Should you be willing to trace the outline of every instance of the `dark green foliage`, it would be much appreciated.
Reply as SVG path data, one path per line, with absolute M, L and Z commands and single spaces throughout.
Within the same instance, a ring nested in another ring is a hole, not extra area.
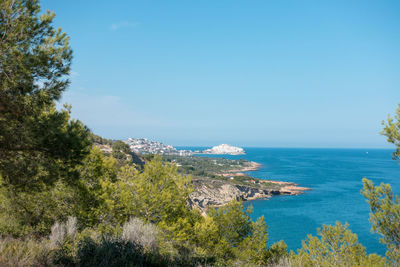
M 109 139 L 104 138 L 95 134 L 91 133 L 90 136 L 91 141 L 96 144 L 105 145 L 112 145 L 113 143 L 113 141 Z
M 229 247 L 235 247 L 247 237 L 252 233 L 252 222 L 250 218 L 250 215 L 253 209 L 250 207 L 243 211 L 243 206 L 238 203 L 240 202 L 233 202 L 232 204 L 222 207 L 218 209 L 212 209 L 209 214 L 209 215 L 218 226 L 218 233 L 220 237 L 227 241 Z
M 70 120 L 69 108 L 58 112 L 55 108 L 55 101 L 60 99 L 62 93 L 67 87 L 69 83 L 67 76 L 69 74 L 72 55 L 66 34 L 53 28 L 52 21 L 54 17 L 53 13 L 47 12 L 39 17 L 40 7 L 37 0 L 5 0 L 0 2 L 0 140 L 0 174 L 4 183 L 12 187 L 12 191 L 42 190 L 43 184 L 52 184 L 61 179 L 69 183 L 74 183 L 78 177 L 71 169 L 78 165 L 87 154 L 91 143 L 88 137 L 89 131 L 80 121 Z
M 77 255 L 77 266 L 86 266 L 90 267 L 105 266 L 145 266 L 145 258 L 144 251 L 142 247 L 134 243 L 109 237 L 103 237 L 99 243 L 90 238 L 86 238 L 79 243 Z
M 75 191 L 70 187 L 61 182 L 57 182 L 54 186 L 45 186 L 41 192 L 34 191 L 22 192 L 17 193 L 5 187 L 0 189 L 0 233 L 15 236 L 22 236 L 28 234 L 38 236 L 42 236 L 49 233 L 51 225 L 57 220 L 63 220 L 74 213 L 73 208 L 77 205 L 77 201 Z
M 147 154 L 143 155 L 144 160 L 146 161 L 150 161 L 154 159 L 155 156 L 156 158 L 156 155 L 154 154 Z
M 268 234 L 266 225 L 263 217 L 261 217 L 254 223 L 250 218 L 251 208 L 244 209 L 240 202 L 233 202 L 217 209 L 211 209 L 209 216 L 195 224 L 195 230 L 196 234 L 194 238 L 197 247 L 196 250 L 197 254 L 207 256 L 210 260 L 214 260 L 216 265 L 227 266 L 235 265 L 238 266 L 263 266 L 277 262 L 283 257 L 287 256 L 286 245 L 282 242 L 275 244 L 269 249 L 267 247 Z
M 97 239 L 90 237 L 85 237 L 78 241 L 76 248 L 63 245 L 53 252 L 51 260 L 54 265 L 59 266 L 96 267 L 102 266 L 107 267 L 123 267 L 168 266 L 197 266 L 201 259 L 193 258 L 185 259 L 180 257 L 176 258 L 170 258 L 155 251 L 147 251 L 140 245 L 131 241 L 124 240 L 119 237 L 107 235 L 104 235 Z
M 129 146 L 125 143 L 119 140 L 112 143 L 112 156 L 117 159 L 121 160 L 122 159 L 127 159 L 127 154 L 128 156 L 131 152 Z
M 22 236 L 29 233 L 41 236 L 49 233 L 51 225 L 56 221 L 63 221 L 69 216 L 77 217 L 80 223 L 81 227 L 92 227 L 99 223 L 103 222 L 108 218 L 104 217 L 100 218 L 101 211 L 104 205 L 104 200 L 100 197 L 103 192 L 102 183 L 109 181 L 115 181 L 117 176 L 118 170 L 114 159 L 103 155 L 98 149 L 93 148 L 90 153 L 74 170 L 78 175 L 79 179 L 72 186 L 60 180 L 53 185 L 43 185 L 41 191 L 34 191 L 16 192 L 10 189 L 10 186 L 4 186 L 0 188 L 0 232 L 14 236 Z
M 281 240 L 281 241 L 274 243 L 268 250 L 265 256 L 267 264 L 269 265 L 273 265 L 277 264 L 283 259 L 287 258 L 289 255 L 288 251 L 287 250 L 287 246 L 285 242 Z
M 219 175 L 216 174 L 225 173 L 233 170 L 237 170 L 244 167 L 248 167 L 251 163 L 248 161 L 243 159 L 239 160 L 232 160 L 221 158 L 213 158 L 197 156 L 179 156 L 163 155 L 163 161 L 174 162 L 182 166 L 178 169 L 181 173 L 188 174 L 195 176 L 204 176 L 214 178 Z
M 41 191 L 46 184 L 51 185 L 62 179 L 67 183 L 72 185 L 78 180 L 78 174 L 74 169 L 82 161 L 89 151 L 90 143 L 87 137 L 88 130 L 78 121 L 69 121 L 69 111 L 65 110 L 59 112 L 52 108 L 34 118 L 28 118 L 30 121 L 28 125 L 23 122 L 24 125 L 17 123 L 10 128 L 26 128 L 27 133 L 15 138 L 21 138 L 20 144 L 15 140 L 15 146 L 11 147 L 7 140 L 6 145 L 0 143 L 0 174 L 3 178 L 3 182 L 15 191 Z

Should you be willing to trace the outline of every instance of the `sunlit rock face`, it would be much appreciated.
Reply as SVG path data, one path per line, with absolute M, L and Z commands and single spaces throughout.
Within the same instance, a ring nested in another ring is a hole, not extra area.
M 236 155 L 240 155 L 245 154 L 245 150 L 242 148 L 233 146 L 226 144 L 220 144 L 222 145 L 215 146 L 210 149 L 204 150 L 203 153 L 206 154 L 225 154 Z

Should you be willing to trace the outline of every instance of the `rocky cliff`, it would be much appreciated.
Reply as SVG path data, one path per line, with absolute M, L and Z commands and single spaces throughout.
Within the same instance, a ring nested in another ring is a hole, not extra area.
M 233 200 L 245 200 L 243 201 L 258 199 L 262 198 L 266 199 L 275 195 L 297 195 L 302 193 L 306 190 L 310 190 L 309 188 L 299 187 L 293 183 L 281 182 L 258 180 L 258 186 L 238 185 L 240 184 L 229 183 L 225 181 L 212 180 L 208 179 L 194 179 L 193 183 L 195 191 L 190 196 L 190 204 L 192 208 L 197 208 L 204 212 L 211 206 L 221 206 L 226 204 Z M 269 183 L 269 186 L 261 186 L 265 183 Z

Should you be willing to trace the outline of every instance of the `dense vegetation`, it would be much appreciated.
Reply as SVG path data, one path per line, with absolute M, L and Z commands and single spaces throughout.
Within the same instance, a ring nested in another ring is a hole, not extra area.
M 319 231 L 319 237 L 309 235 L 300 251 L 288 253 L 283 240 L 267 248 L 267 227 L 263 217 L 254 222 L 250 218 L 251 209 L 244 209 L 240 202 L 234 202 L 218 209 L 210 209 L 208 216 L 201 216 L 198 211 L 189 209 L 187 201 L 192 190 L 191 177 L 178 172 L 175 164 L 163 161 L 158 157 L 151 158 L 141 168 L 127 157 L 130 152 L 122 142 L 116 142 L 94 136 L 82 122 L 70 119 L 70 106 L 58 111 L 54 105 L 67 87 L 72 54 L 67 35 L 51 26 L 55 14 L 48 12 L 39 17 L 40 7 L 37 0 L 1 0 L 0 5 L 0 242 L 0 266 L 238 266 L 260 266 L 273 265 L 304 266 L 376 266 L 400 264 L 400 206 L 398 196 L 394 197 L 389 185 L 374 186 L 371 181 L 365 180 L 363 194 L 370 203 L 372 230 L 381 235 L 383 243 L 387 245 L 386 259 L 375 254 L 367 255 L 363 246 L 358 243 L 357 236 L 347 229 L 347 225 L 324 226 Z M 398 149 L 394 157 L 399 158 L 400 140 L 400 106 L 395 119 L 389 119 L 383 132 Z M 111 153 L 105 155 L 93 143 L 111 146 Z
M 195 176 L 204 176 L 214 178 L 223 174 L 236 170 L 236 173 L 241 168 L 250 166 L 250 162 L 244 159 L 238 160 L 231 160 L 223 158 L 214 158 L 195 156 L 185 156 L 187 157 L 168 155 L 163 156 L 163 160 L 169 162 L 174 162 L 180 166 L 179 171 L 185 174 L 189 174 Z
M 252 167 L 251 162 L 243 159 L 237 160 L 233 160 L 222 158 L 214 158 L 198 156 L 185 156 L 163 155 L 162 159 L 164 162 L 173 163 L 178 166 L 178 173 L 185 175 L 189 175 L 193 177 L 193 181 L 205 182 L 209 186 L 215 186 L 219 183 L 207 183 L 209 180 L 223 182 L 219 184 L 231 184 L 249 186 L 249 187 L 265 189 L 275 189 L 277 190 L 281 188 L 279 184 L 262 181 L 240 172 L 244 168 Z

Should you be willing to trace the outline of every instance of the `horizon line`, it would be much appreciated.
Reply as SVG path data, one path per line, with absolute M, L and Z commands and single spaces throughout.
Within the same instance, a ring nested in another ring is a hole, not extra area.
M 311 147 L 301 146 L 296 147 L 286 146 L 240 146 L 238 147 L 245 148 L 265 148 L 290 149 L 371 149 L 369 150 L 378 149 L 391 150 L 396 148 L 380 147 L 315 147 L 309 146 Z M 175 145 L 173 146 L 177 148 L 182 147 L 198 147 L 200 148 L 213 147 L 213 145 L 208 146 L 206 145 Z

